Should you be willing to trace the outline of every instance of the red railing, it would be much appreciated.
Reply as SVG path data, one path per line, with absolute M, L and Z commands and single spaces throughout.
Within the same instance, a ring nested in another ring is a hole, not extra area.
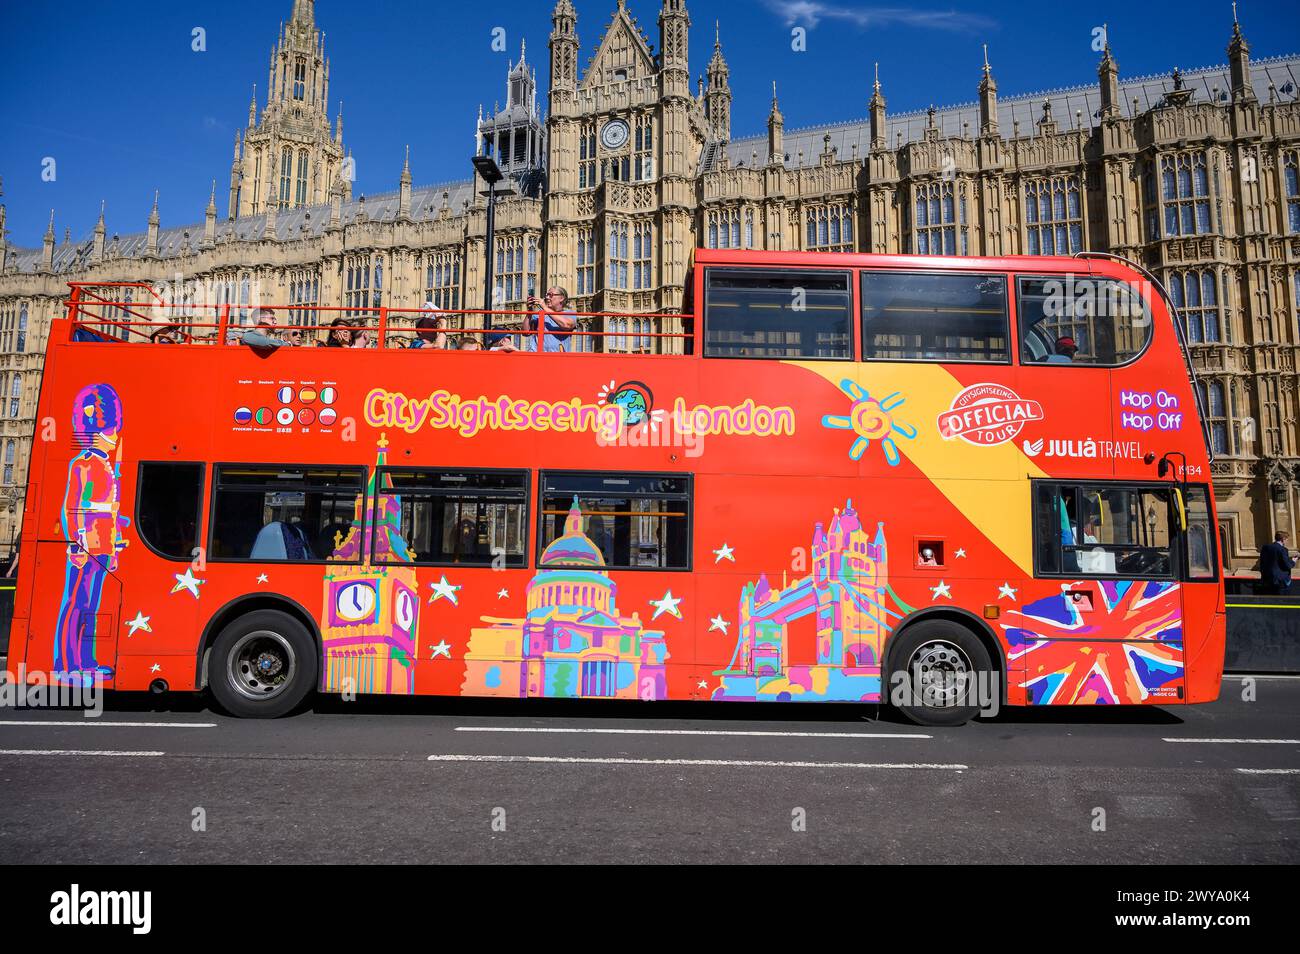
M 667 349 L 657 353 L 693 354 L 696 330 L 691 313 L 564 312 L 567 317 L 583 318 L 652 320 L 657 328 L 665 318 L 684 322 L 685 330 L 679 332 L 618 330 L 614 331 L 587 330 L 578 325 L 569 333 L 548 331 L 540 320 L 532 330 L 520 327 L 537 311 L 429 308 L 365 308 L 309 304 L 258 306 L 247 304 L 176 304 L 165 301 L 148 283 L 75 283 L 66 304 L 71 330 L 81 328 L 101 337 L 93 340 L 153 342 L 160 332 L 167 331 L 181 340 L 167 342 L 209 346 L 244 345 L 244 334 L 254 331 L 274 337 L 289 335 L 283 343 L 301 346 L 324 345 L 337 327 L 324 321 L 343 318 L 353 343 L 345 347 L 406 348 L 419 337 L 423 348 L 458 350 L 448 345 L 457 339 L 479 342 L 479 336 L 502 336 L 493 350 L 522 350 L 526 336 L 535 338 L 534 351 L 544 351 L 544 334 L 564 340 L 599 338 L 612 345 L 601 350 L 614 353 L 656 353 L 641 344 L 664 339 L 684 342 L 680 350 Z M 137 303 L 101 293 L 105 289 L 143 289 L 156 300 Z M 444 328 L 416 328 L 416 321 L 422 317 L 444 318 Z M 284 324 L 280 319 L 285 312 L 312 319 L 304 323 Z M 274 317 L 272 326 L 260 325 L 255 317 L 270 310 Z M 636 342 L 636 350 L 624 347 L 628 341 Z M 504 340 L 511 340 L 513 347 L 502 346 Z

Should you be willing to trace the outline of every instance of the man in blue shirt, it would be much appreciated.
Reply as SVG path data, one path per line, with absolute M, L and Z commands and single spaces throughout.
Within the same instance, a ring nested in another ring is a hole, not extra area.
M 538 312 L 525 318 L 523 345 L 525 351 L 537 351 L 537 320 L 540 315 L 544 320 L 544 351 L 549 352 L 568 352 L 568 339 L 577 326 L 576 314 L 569 307 L 569 295 L 563 287 L 554 286 L 549 289 L 542 300 L 530 295 L 527 302 L 528 309 Z

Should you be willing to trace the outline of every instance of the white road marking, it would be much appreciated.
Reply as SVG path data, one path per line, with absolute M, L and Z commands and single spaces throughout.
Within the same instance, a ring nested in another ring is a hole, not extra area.
M 216 723 L 151 722 L 137 722 L 103 721 L 95 719 L 84 719 L 67 721 L 31 720 L 26 721 L 16 720 L 0 720 L 0 726 L 82 726 L 105 727 L 152 727 L 175 728 L 216 728 Z
M 1278 768 L 1266 769 L 1236 768 L 1235 772 L 1246 774 L 1300 774 L 1300 768 Z
M 833 762 L 749 760 L 674 759 L 531 756 L 489 755 L 430 755 L 427 760 L 433 762 L 483 762 L 636 765 L 665 765 L 711 767 L 747 767 L 849 769 L 908 769 L 965 770 L 969 766 L 962 764 Z
M 1213 743 L 1236 744 L 1277 744 L 1300 745 L 1300 739 L 1244 739 L 1222 738 L 1163 738 L 1162 741 L 1173 743 Z
M 13 749 L 0 749 L 0 756 L 96 756 L 119 757 L 160 757 L 166 753 L 159 751 L 124 751 L 102 750 L 35 750 Z
M 553 727 L 517 727 L 457 726 L 454 731 L 475 732 L 532 733 L 576 734 L 580 733 L 597 734 L 658 735 L 752 737 L 844 738 L 867 739 L 932 739 L 932 735 L 908 733 L 799 732 L 787 731 L 733 730 L 647 729 Z

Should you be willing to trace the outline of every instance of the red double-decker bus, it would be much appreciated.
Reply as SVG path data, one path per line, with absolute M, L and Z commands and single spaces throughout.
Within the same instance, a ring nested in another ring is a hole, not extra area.
M 179 317 L 159 304 L 123 304 L 122 289 L 77 286 L 50 335 L 26 507 L 10 664 L 36 679 L 130 690 L 209 691 L 222 708 L 241 716 L 281 716 L 320 692 L 526 697 L 891 702 L 921 723 L 960 723 L 986 705 L 1178 704 L 1217 698 L 1224 650 L 1224 605 L 1208 454 L 1195 385 L 1172 303 L 1146 272 L 1110 256 L 973 258 L 698 250 L 686 314 L 603 321 L 602 331 L 536 331 L 536 351 L 469 350 L 501 316 L 462 312 L 450 318 L 467 347 L 450 350 L 407 310 L 351 311 L 373 334 L 374 348 L 255 347 L 242 343 L 239 309 L 226 304 Z M 330 309 L 276 309 L 280 326 L 299 323 L 310 340 Z M 183 343 L 163 344 L 149 334 L 166 322 Z

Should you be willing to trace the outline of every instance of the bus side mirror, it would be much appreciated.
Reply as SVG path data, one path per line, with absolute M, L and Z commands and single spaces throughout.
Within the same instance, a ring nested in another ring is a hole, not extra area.
M 1166 457 L 1162 457 L 1158 464 L 1158 477 L 1163 478 L 1168 475 L 1171 465 L 1170 460 Z

